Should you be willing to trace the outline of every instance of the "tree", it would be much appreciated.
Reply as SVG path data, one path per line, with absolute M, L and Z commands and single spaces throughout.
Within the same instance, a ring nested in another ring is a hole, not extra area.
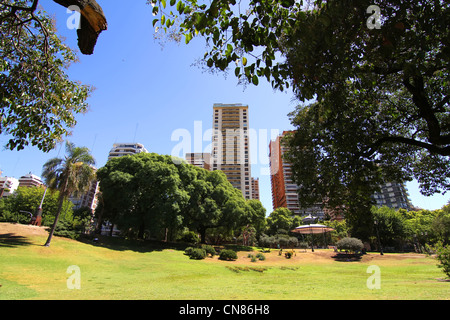
M 248 224 L 254 227 L 256 232 L 257 236 L 261 235 L 265 230 L 266 228 L 266 209 L 265 209 L 260 201 L 255 199 L 247 200 L 246 204 L 249 208 L 249 215 L 247 216 L 248 222 Z
M 6 146 L 10 150 L 20 150 L 30 144 L 45 152 L 50 151 L 76 124 L 75 114 L 87 112 L 87 105 L 86 100 L 92 88 L 70 80 L 66 72 L 70 64 L 77 61 L 74 51 L 64 44 L 56 35 L 56 30 L 51 18 L 42 10 L 38 9 L 38 1 L 23 1 L 1 0 L 0 5 L 0 115 L 0 134 L 5 134 L 11 136 Z
M 170 1 L 172 16 L 165 0 L 149 0 L 154 6 L 155 24 L 161 26 L 160 30 L 167 30 L 174 26 L 174 19 L 179 19 L 180 31 L 188 43 L 195 36 L 204 37 L 209 45 L 204 59 L 208 67 L 223 70 L 235 65 L 236 76 L 256 85 L 260 78 L 266 78 L 275 88 L 282 89 L 291 85 L 297 98 L 304 103 L 293 115 L 293 125 L 299 129 L 296 135 L 305 135 L 310 141 L 300 144 L 301 137 L 293 141 L 291 148 L 295 157 L 304 152 L 314 152 L 304 171 L 313 172 L 318 164 L 317 159 L 326 159 L 333 164 L 324 174 L 333 178 L 327 192 L 315 193 L 301 175 L 293 175 L 298 185 L 306 187 L 316 202 L 330 196 L 331 187 L 353 185 L 354 200 L 371 189 L 362 187 L 362 180 L 366 181 L 372 189 L 382 177 L 392 176 L 396 179 L 409 180 L 415 178 L 421 183 L 421 192 L 428 195 L 437 192 L 445 192 L 449 186 L 450 125 L 449 104 L 450 100 L 448 67 L 450 56 L 449 40 L 450 6 L 447 1 L 368 1 L 353 0 L 341 1 L 281 1 L 252 0 L 245 9 L 235 0 L 215 1 L 205 4 L 190 0 Z M 365 213 L 371 204 L 360 199 Z M 312 121 L 309 131 L 301 129 Z M 344 187 L 332 192 L 345 193 Z M 325 179 L 318 179 L 319 183 L 329 182 Z
M 14 194 L 8 197 L 0 199 L 0 220 L 12 222 L 13 221 L 23 223 L 30 223 L 30 215 L 27 213 L 23 213 L 22 211 L 34 214 L 39 206 L 42 200 L 45 191 L 45 187 L 18 187 Z M 58 190 L 53 192 L 47 192 L 44 198 L 42 207 L 43 209 L 43 219 L 42 223 L 45 225 L 50 225 L 52 224 L 57 213 L 59 201 L 59 194 Z M 70 215 L 71 210 L 71 203 L 69 200 L 65 200 L 63 207 L 63 215 Z
M 102 193 L 102 202 L 103 218 L 117 225 L 122 230 L 140 238 L 144 238 L 145 234 L 160 235 L 164 233 L 160 238 L 167 239 L 166 230 L 173 233 L 180 228 L 183 221 L 182 210 L 185 206 L 189 196 L 182 184 L 179 173 L 179 167 L 187 164 L 175 164 L 171 156 L 161 155 L 154 153 L 142 153 L 136 155 L 114 158 L 108 161 L 105 166 L 99 169 L 97 175 Z
M 66 155 L 64 159 L 60 158 L 53 158 L 44 163 L 42 175 L 48 187 L 59 190 L 59 206 L 47 240 L 45 244 L 46 247 L 50 246 L 51 240 L 53 235 L 61 213 L 64 200 L 66 199 L 72 194 L 86 191 L 94 177 L 94 171 L 92 167 L 96 162 L 86 147 L 77 147 L 72 143 L 66 142 Z
M 240 190 L 233 187 L 222 171 L 210 171 L 188 165 L 188 168 L 195 169 L 196 175 L 188 180 L 183 179 L 189 186 L 189 193 L 190 197 L 188 205 L 185 210 L 185 223 L 188 228 L 192 230 L 196 230 L 200 235 L 201 243 L 205 243 L 206 239 L 207 230 L 221 228 L 223 232 L 231 232 L 246 224 L 243 218 L 248 213 L 245 200 Z
M 378 230 L 378 234 L 381 242 L 383 246 L 399 246 L 406 236 L 406 229 L 403 217 L 401 215 L 399 212 L 392 208 L 384 207 L 378 208 L 374 207 L 372 208 L 373 220 L 377 223 L 376 227 Z M 376 230 L 372 233 L 376 236 Z
M 277 234 L 281 230 L 285 233 L 291 230 L 292 225 L 293 221 L 293 216 L 292 212 L 288 209 L 283 207 L 279 207 L 274 210 L 269 216 L 266 220 L 267 224 L 267 230 L 269 235 L 273 235 Z
M 102 191 L 104 218 L 116 224 L 123 230 L 130 230 L 136 233 L 139 238 L 143 238 L 145 231 L 155 235 L 167 229 L 172 233 L 181 228 L 183 220 L 182 212 L 186 205 L 189 198 L 188 189 L 181 175 L 187 172 L 185 163 L 175 163 L 171 156 L 161 155 L 150 153 L 111 159 L 104 167 L 99 169 L 98 176 L 100 183 L 100 187 Z
M 152 153 L 143 153 L 138 155 L 120 157 L 109 160 L 105 166 L 99 169 L 97 173 L 103 200 L 98 212 L 103 212 L 103 218 L 118 225 L 120 229 L 142 238 L 145 231 L 155 234 L 167 231 L 169 236 L 162 236 L 167 240 L 174 238 L 177 232 L 187 228 L 200 234 L 201 242 L 205 243 L 208 230 L 219 229 L 223 232 L 231 232 L 238 229 L 245 222 L 243 218 L 249 209 L 240 191 L 232 187 L 222 171 L 209 171 L 186 163 L 178 159 L 174 160 L 171 156 Z

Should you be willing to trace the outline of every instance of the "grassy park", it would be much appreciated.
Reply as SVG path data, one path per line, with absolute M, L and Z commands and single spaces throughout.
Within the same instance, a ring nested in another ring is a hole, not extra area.
M 120 239 L 108 239 L 95 243 L 82 242 L 56 237 L 51 247 L 43 247 L 47 233 L 43 228 L 0 222 L 0 300 L 23 299 L 149 299 L 153 300 L 190 299 L 260 299 L 264 300 L 305 299 L 450 299 L 450 282 L 443 280 L 444 274 L 436 265 L 436 259 L 420 254 L 388 254 L 368 253 L 359 261 L 349 262 L 333 260 L 333 250 L 297 251 L 291 259 L 287 259 L 276 250 L 264 254 L 267 259 L 253 263 L 248 257 L 249 251 L 239 251 L 237 261 L 222 261 L 215 257 L 202 260 L 193 260 L 184 255 L 184 249 L 163 245 L 128 243 Z M 370 265 L 378 265 L 380 272 L 380 289 L 368 289 L 367 280 L 372 274 L 367 272 Z M 67 281 L 72 274 L 66 271 L 73 265 L 78 266 L 80 271 L 80 289 L 68 289 Z

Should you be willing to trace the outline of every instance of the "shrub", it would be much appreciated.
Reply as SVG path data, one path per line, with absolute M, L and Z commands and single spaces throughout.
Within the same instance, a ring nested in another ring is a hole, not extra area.
M 200 260 L 205 258 L 206 256 L 207 255 L 205 250 L 201 248 L 193 248 L 189 256 L 190 256 L 191 260 L 192 259 Z
M 210 254 L 211 256 L 211 258 L 212 256 L 213 258 L 216 253 L 216 252 L 213 246 L 209 245 L 202 245 L 202 249 L 205 250 L 206 254 Z
M 299 243 L 297 238 L 295 237 L 290 237 L 288 241 L 288 245 L 291 247 L 294 247 L 298 246 L 298 242 Z
M 256 253 L 256 258 L 262 261 L 266 259 L 267 258 L 263 255 L 265 254 L 259 253 L 257 255 Z
M 183 234 L 180 239 L 183 242 L 193 244 L 197 244 L 201 241 L 200 240 L 198 236 L 195 232 L 191 231 L 188 231 Z
M 347 237 L 338 241 L 337 246 L 338 249 L 341 250 L 347 250 L 353 252 L 359 251 L 363 249 L 364 247 L 362 241 L 356 238 L 353 238 Z
M 227 249 L 225 249 L 221 251 L 219 257 L 220 260 L 235 260 L 239 257 L 237 257 L 237 253 L 233 250 Z
M 438 267 L 443 269 L 443 272 L 448 276 L 446 277 L 450 278 L 450 246 L 445 247 L 441 245 L 438 245 L 437 248 L 436 253 L 437 253 L 436 257 L 439 261 L 440 263 Z
M 190 256 L 194 248 L 192 247 L 188 247 L 185 249 L 185 253 L 183 254 Z
M 54 233 L 55 237 L 56 236 L 64 237 L 72 239 L 77 239 L 79 236 L 81 232 L 77 231 L 73 226 L 72 223 L 69 222 L 65 220 L 60 220 L 57 224 Z
M 302 249 L 307 249 L 309 247 L 307 242 L 299 242 L 298 245 L 299 248 Z

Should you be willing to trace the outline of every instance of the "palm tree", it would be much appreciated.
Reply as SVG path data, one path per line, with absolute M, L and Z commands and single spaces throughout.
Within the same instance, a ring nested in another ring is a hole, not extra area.
M 45 180 L 48 187 L 59 190 L 59 205 L 58 210 L 47 240 L 45 246 L 49 246 L 61 212 L 64 200 L 68 198 L 71 194 L 75 194 L 81 192 L 86 191 L 95 175 L 93 166 L 95 161 L 88 148 L 84 147 L 77 147 L 72 143 L 66 142 L 66 155 L 64 159 L 60 158 L 53 158 L 44 163 L 42 176 Z

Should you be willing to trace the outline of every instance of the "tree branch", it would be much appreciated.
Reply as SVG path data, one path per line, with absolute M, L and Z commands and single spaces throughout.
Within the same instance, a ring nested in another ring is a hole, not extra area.
M 450 156 L 450 146 L 442 147 L 436 146 L 436 145 L 417 140 L 409 138 L 397 136 L 387 136 L 389 137 L 384 137 L 377 140 L 370 148 L 368 152 L 364 153 L 364 156 L 371 156 L 380 148 L 382 144 L 387 143 L 399 143 L 418 147 L 423 149 L 427 149 L 430 153 L 434 154 L 438 154 L 444 156 Z
M 80 25 L 81 23 L 81 28 L 77 30 L 78 38 L 78 45 L 82 53 L 89 55 L 93 53 L 98 37 L 103 30 L 107 30 L 107 23 L 106 18 L 100 5 L 94 0 L 55 0 L 53 1 L 67 8 L 74 6 L 79 8 L 81 16 Z

